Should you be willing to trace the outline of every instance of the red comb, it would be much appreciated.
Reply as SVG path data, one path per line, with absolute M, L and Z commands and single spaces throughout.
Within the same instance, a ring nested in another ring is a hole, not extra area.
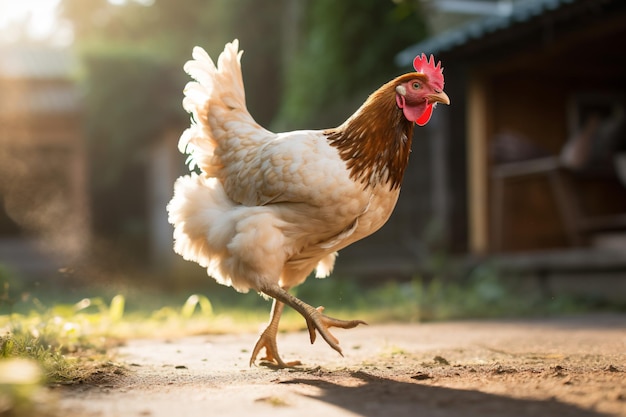
M 435 64 L 435 59 L 431 53 L 429 61 L 428 57 L 423 53 L 419 55 L 414 58 L 413 65 L 416 71 L 424 74 L 428 76 L 430 82 L 438 88 L 443 89 L 444 80 L 443 77 L 443 68 L 440 61 Z

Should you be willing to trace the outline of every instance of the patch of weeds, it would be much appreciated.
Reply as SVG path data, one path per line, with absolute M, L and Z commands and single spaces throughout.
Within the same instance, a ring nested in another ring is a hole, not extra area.
M 111 323 L 110 316 L 98 320 L 90 315 L 76 313 L 71 316 L 62 316 L 57 314 L 59 309 L 53 309 L 49 312 L 42 315 L 37 314 L 0 316 L 0 361 L 12 358 L 21 358 L 31 360 L 39 365 L 43 373 L 44 381 L 48 383 L 59 383 L 64 384 L 85 381 L 94 373 L 100 372 L 101 364 L 109 361 L 106 352 L 108 347 L 116 342 L 106 337 L 103 328 Z
M 49 406 L 45 412 L 40 409 L 41 401 L 50 403 L 49 399 L 41 399 L 51 394 L 42 394 L 44 385 L 50 385 L 84 383 L 96 383 L 124 373 L 124 368 L 112 362 L 106 353 L 108 347 L 117 342 L 110 335 L 110 329 L 120 322 L 124 313 L 124 296 L 115 296 L 108 305 L 100 299 L 84 299 L 75 304 L 67 305 L 61 304 L 46 308 L 36 299 L 32 299 L 32 310 L 28 313 L 13 313 L 0 315 L 0 410 L 0 414 L 14 416 L 41 415 L 45 416 L 54 414 Z M 12 307 L 19 302 L 13 302 L 7 285 L 1 298 Z
M 386 350 L 387 350 L 387 354 L 392 357 L 399 356 L 405 356 L 409 353 L 404 349 L 394 345 L 390 345 Z

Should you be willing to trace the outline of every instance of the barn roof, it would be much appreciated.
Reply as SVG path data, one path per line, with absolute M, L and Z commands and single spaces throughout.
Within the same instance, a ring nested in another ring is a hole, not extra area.
M 396 57 L 396 63 L 403 67 L 410 66 L 415 56 L 422 53 L 437 54 L 458 50 L 471 44 L 480 43 L 489 38 L 490 42 L 497 41 L 497 35 L 512 31 L 518 27 L 525 26 L 532 30 L 531 23 L 538 23 L 543 26 L 552 18 L 568 18 L 574 15 L 595 14 L 599 13 L 605 5 L 620 2 L 615 0 L 527 0 L 514 3 L 509 15 L 494 15 L 471 21 L 466 24 L 426 39 L 401 51 Z M 511 38 L 503 37 L 501 42 L 505 42 Z

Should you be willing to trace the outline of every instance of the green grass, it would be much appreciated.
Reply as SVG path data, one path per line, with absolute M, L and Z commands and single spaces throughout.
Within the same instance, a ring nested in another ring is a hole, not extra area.
M 0 315 L 0 415 L 22 416 L 40 414 L 47 402 L 41 388 L 45 385 L 87 383 L 117 378 L 126 372 L 123 365 L 117 364 L 109 352 L 112 347 L 131 337 L 163 335 L 169 336 L 210 331 L 209 323 L 217 323 L 226 329 L 224 319 L 213 314 L 212 305 L 206 296 L 193 294 L 178 308 L 166 306 L 150 312 L 142 311 L 126 312 L 126 297 L 118 293 L 105 302 L 103 297 L 83 298 L 73 304 L 57 302 L 51 303 L 48 307 L 36 296 L 22 294 L 20 301 L 13 301 L 6 288 L 2 300 L 11 312 Z

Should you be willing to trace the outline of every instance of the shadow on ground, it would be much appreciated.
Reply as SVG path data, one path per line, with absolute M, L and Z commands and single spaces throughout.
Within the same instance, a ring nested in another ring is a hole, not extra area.
M 404 382 L 379 377 L 361 371 L 351 372 L 351 376 L 360 382 L 355 386 L 346 386 L 325 380 L 298 378 L 281 382 L 285 384 L 302 384 L 315 387 L 319 390 L 319 394 L 304 394 L 308 397 L 333 405 L 362 416 L 426 416 L 430 417 L 475 416 L 501 416 L 506 415 L 511 417 L 562 416 L 591 417 L 608 415 L 584 409 L 554 400 L 545 401 L 517 399 L 471 390 L 464 390 L 423 385 L 418 383 Z

